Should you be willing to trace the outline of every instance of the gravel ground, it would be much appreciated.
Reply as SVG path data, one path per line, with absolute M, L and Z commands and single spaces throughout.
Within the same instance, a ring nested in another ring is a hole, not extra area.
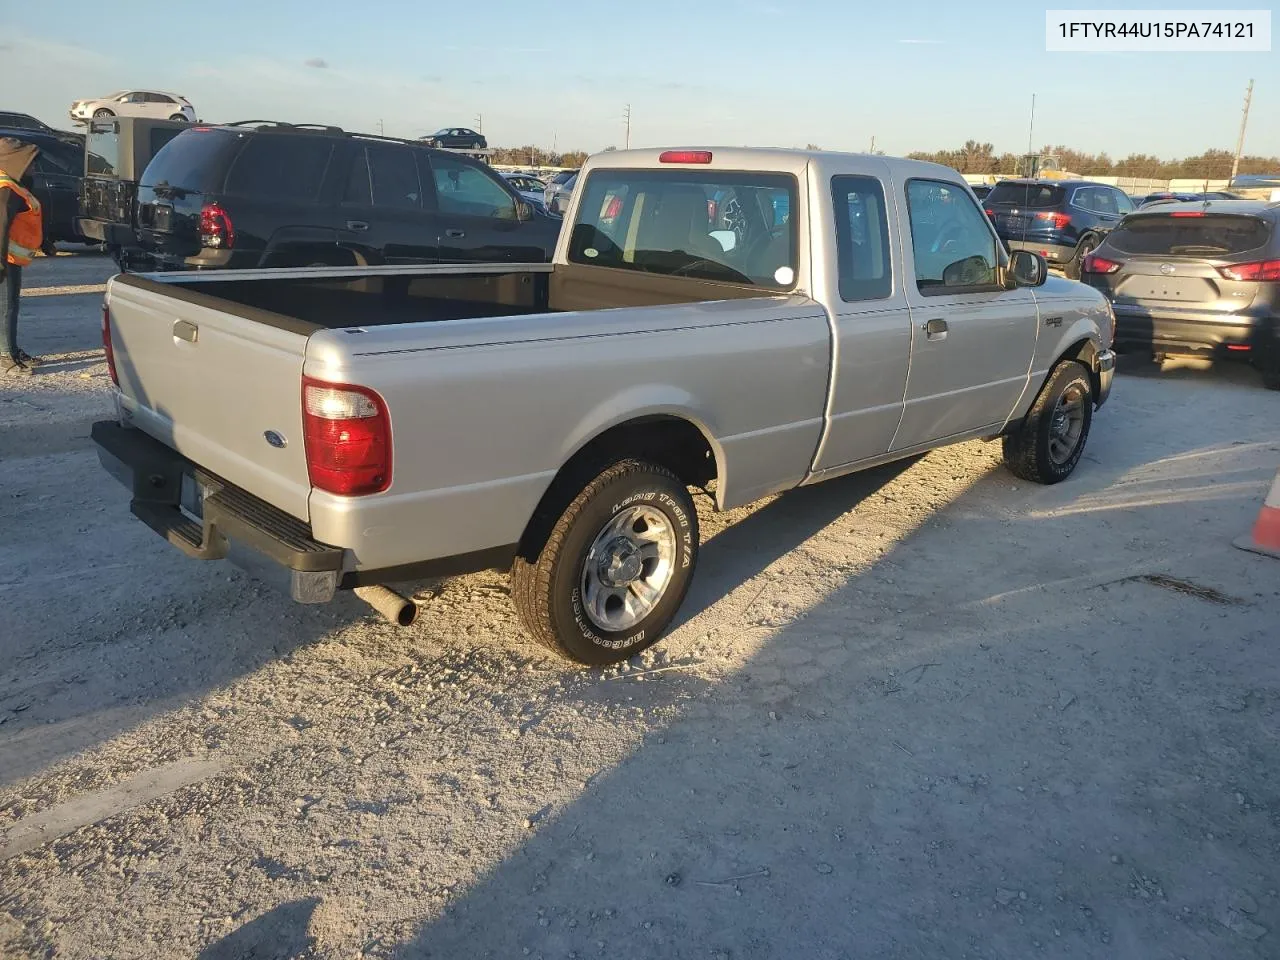
M 425 614 L 411 630 L 391 628 L 350 597 L 321 608 L 296 607 L 225 565 L 187 561 L 129 516 L 125 493 L 98 468 L 87 427 L 109 409 L 95 295 L 73 291 L 110 275 L 109 261 L 85 255 L 34 263 L 28 285 L 73 288 L 24 303 L 24 345 L 57 361 L 37 378 L 0 384 L 0 957 L 766 958 L 1273 958 L 1280 955 L 1280 563 L 1229 546 L 1252 522 L 1280 461 L 1278 403 L 1248 370 L 1124 368 L 1074 479 L 1051 489 L 1028 486 L 1001 470 L 996 445 L 967 444 L 720 515 L 702 511 L 706 543 L 683 623 L 656 648 L 623 670 L 577 671 L 523 638 L 500 576 L 485 574 L 420 587 Z

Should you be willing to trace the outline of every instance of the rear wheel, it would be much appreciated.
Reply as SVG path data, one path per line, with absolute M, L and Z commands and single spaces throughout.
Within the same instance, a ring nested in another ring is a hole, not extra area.
M 169 120 L 175 122 L 187 122 L 187 117 L 183 114 L 177 113 L 169 117 Z
M 96 118 L 103 118 L 116 116 L 112 110 L 105 108 L 99 108 L 94 112 L 93 117 Z
M 1099 245 L 1095 238 L 1089 237 L 1082 241 L 1077 249 L 1075 256 L 1065 265 L 1064 272 L 1068 279 L 1079 280 L 1082 274 L 1083 259 Z
M 529 633 L 539 642 L 564 657 L 585 665 L 602 665 L 624 660 L 655 642 L 676 615 L 690 584 L 698 551 L 697 511 L 685 485 L 664 466 L 629 458 L 597 470 L 588 469 L 559 487 L 570 500 L 545 534 L 537 532 L 538 525 L 553 519 L 544 515 L 534 520 L 530 530 L 539 544 L 524 544 L 511 570 L 513 601 Z
M 1082 363 L 1064 360 L 1054 369 L 1028 413 L 1003 437 L 1003 455 L 1007 469 L 1022 479 L 1047 485 L 1065 480 L 1074 470 L 1083 453 L 1090 429 L 1093 410 L 1092 384 L 1089 372 Z

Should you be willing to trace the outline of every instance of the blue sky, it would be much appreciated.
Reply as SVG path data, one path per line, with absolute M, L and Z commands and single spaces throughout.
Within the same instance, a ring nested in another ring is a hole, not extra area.
M 46 3 L 0 0 L 6 30 L 0 34 L 0 107 L 29 111 L 56 125 L 64 124 L 70 101 L 133 86 L 173 90 L 190 97 L 204 120 L 263 118 L 335 123 L 350 129 L 413 137 L 446 125 L 474 126 L 477 113 L 492 144 L 594 149 L 623 145 L 622 110 L 631 103 L 633 146 L 691 143 L 803 146 L 863 150 L 871 143 L 890 153 L 957 146 L 968 138 L 992 142 L 997 150 L 1024 151 L 1031 92 L 1037 95 L 1035 144 L 1058 143 L 1120 157 L 1134 151 L 1173 157 L 1234 146 L 1246 82 L 1256 80 L 1246 152 L 1280 156 L 1280 58 L 1275 54 L 1053 54 L 1044 52 L 1044 5 L 914 2 L 870 4 L 831 0 L 657 0 L 551 5 L 503 0 L 338 3 L 333 0 L 221 0 L 216 4 L 129 0 L 114 6 L 71 0 Z M 1213 3 L 1169 5 L 1205 9 Z

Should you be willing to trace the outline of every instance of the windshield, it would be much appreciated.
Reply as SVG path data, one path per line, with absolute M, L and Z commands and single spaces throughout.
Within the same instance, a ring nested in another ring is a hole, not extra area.
M 1227 256 L 1254 250 L 1265 245 L 1270 235 L 1270 227 L 1262 220 L 1247 216 L 1210 214 L 1201 216 L 1146 215 L 1129 217 L 1109 234 L 1109 244 L 1117 250 L 1131 254 L 1161 256 L 1195 256 L 1206 257 Z
M 1007 181 L 997 184 L 986 197 L 984 202 L 986 206 L 1005 205 L 1014 206 L 1030 209 L 1044 209 L 1056 207 L 1062 204 L 1065 196 L 1064 188 L 1053 185 Z
M 570 241 L 569 260 L 577 263 L 667 275 L 750 284 L 773 289 L 789 289 L 795 285 L 795 225 L 789 214 L 795 208 L 796 180 L 784 174 L 684 170 L 601 170 L 589 174 Z
M 45 125 L 33 117 L 19 113 L 0 112 L 0 127 L 6 127 L 12 129 L 20 129 L 37 130 L 50 129 Z

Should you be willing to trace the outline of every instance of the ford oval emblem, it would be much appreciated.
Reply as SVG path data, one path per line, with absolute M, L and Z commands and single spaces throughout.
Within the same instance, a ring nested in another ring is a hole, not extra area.
M 268 430 L 264 432 L 264 436 L 269 445 L 278 449 L 284 449 L 287 445 L 287 441 L 284 436 L 274 430 Z
M 1159 269 L 1162 274 L 1167 276 L 1173 274 L 1176 269 L 1174 265 L 1167 263 L 1161 264 Z

